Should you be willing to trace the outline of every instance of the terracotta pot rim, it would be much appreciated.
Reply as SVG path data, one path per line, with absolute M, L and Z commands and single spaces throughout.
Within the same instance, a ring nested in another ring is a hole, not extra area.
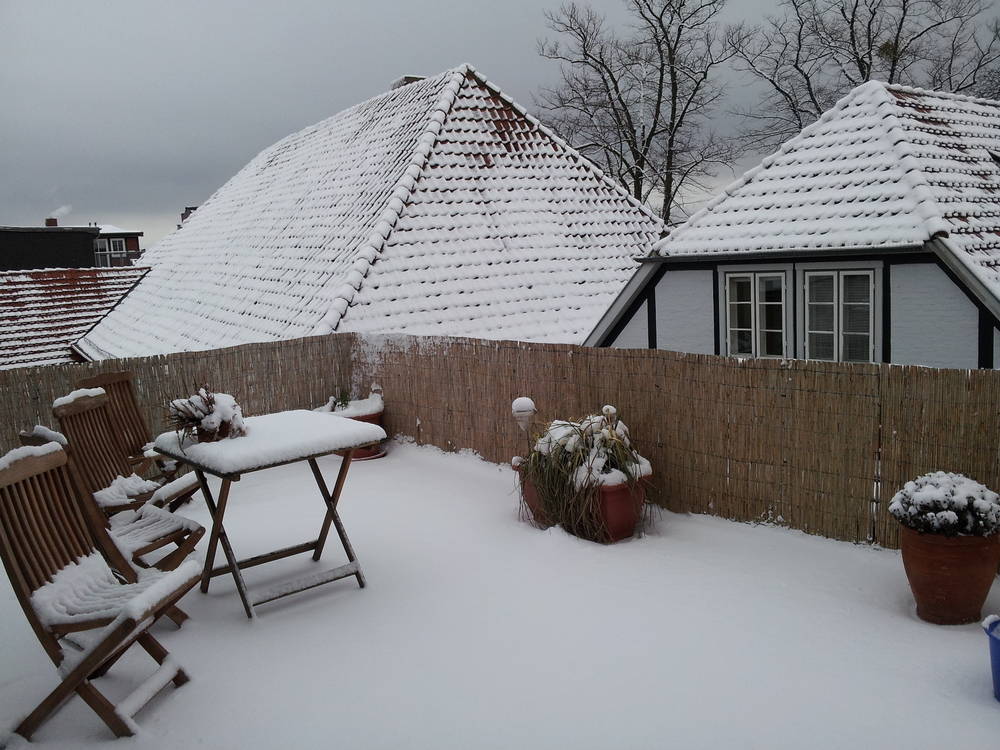
M 962 534 L 950 536 L 949 535 L 918 531 L 900 523 L 902 533 L 918 537 L 923 541 L 930 544 L 945 544 L 959 546 L 974 546 L 984 543 L 996 543 L 1000 538 L 1000 534 L 995 533 L 990 535 L 970 535 Z
M 653 475 L 651 472 L 650 474 L 640 477 L 633 485 L 627 482 L 611 485 L 602 484 L 598 485 L 599 489 L 603 491 L 606 490 L 616 490 L 620 488 L 629 488 L 642 486 L 643 482 L 650 479 Z

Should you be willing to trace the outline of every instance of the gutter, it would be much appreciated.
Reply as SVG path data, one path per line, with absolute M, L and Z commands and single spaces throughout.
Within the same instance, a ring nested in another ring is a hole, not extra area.
M 634 259 L 639 262 L 645 264 L 685 266 L 684 265 L 731 261 L 747 261 L 765 260 L 776 262 L 786 258 L 842 257 L 905 254 L 928 251 L 926 246 L 922 244 L 884 247 L 829 248 L 825 249 L 810 248 L 806 249 L 778 250 L 716 254 L 679 255 L 675 256 L 651 256 Z

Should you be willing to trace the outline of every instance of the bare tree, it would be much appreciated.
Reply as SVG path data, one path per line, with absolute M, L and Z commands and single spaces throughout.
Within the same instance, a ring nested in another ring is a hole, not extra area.
M 1000 26 L 988 0 L 783 0 L 783 15 L 768 18 L 751 32 L 731 39 L 737 53 L 735 66 L 749 72 L 766 85 L 769 94 L 759 107 L 745 113 L 755 123 L 750 132 L 759 147 L 773 146 L 802 129 L 856 85 L 874 79 L 928 88 L 991 97 L 1000 95 Z
M 660 215 L 668 225 L 683 208 L 685 197 L 721 166 L 732 163 L 732 146 L 712 131 L 709 118 L 725 89 L 715 73 L 735 55 L 734 40 L 741 41 L 740 33 L 724 29 L 717 20 L 726 0 L 624 0 L 633 20 L 625 34 L 608 27 L 606 19 L 588 6 L 570 3 L 546 15 L 549 28 L 557 37 L 539 42 L 539 54 L 560 64 L 561 80 L 558 86 L 540 90 L 535 102 L 560 134 L 619 181 L 639 201 L 662 200 Z

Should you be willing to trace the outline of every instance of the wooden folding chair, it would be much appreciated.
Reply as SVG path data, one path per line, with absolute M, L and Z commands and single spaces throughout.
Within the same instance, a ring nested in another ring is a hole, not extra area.
M 94 395 L 83 395 L 53 408 L 53 413 L 72 450 L 71 459 L 84 487 L 89 493 L 98 493 L 112 485 L 119 476 L 128 477 L 134 473 L 127 453 L 120 443 L 108 403 L 107 395 L 102 393 Z M 199 487 L 197 480 L 192 474 L 162 485 L 162 491 L 149 491 L 130 497 L 128 501 L 102 505 L 103 509 L 110 514 L 139 507 L 151 499 L 158 506 L 169 505 L 173 507 L 190 498 Z
M 190 560 L 169 573 L 151 569 L 138 575 L 127 565 L 115 571 L 108 563 L 83 516 L 65 454 L 55 442 L 44 446 L 18 448 L 0 459 L 0 556 L 19 602 L 37 638 L 59 672 L 62 681 L 14 730 L 28 740 L 40 724 L 76 692 L 117 736 L 131 736 L 138 729 L 131 718 L 170 682 L 179 687 L 189 678 L 147 630 L 200 580 L 200 565 Z M 125 699 L 114 705 L 91 681 L 102 675 L 135 643 L 145 650 L 160 667 Z
M 81 380 L 76 384 L 76 388 L 103 388 L 108 398 L 108 405 L 112 421 L 116 428 L 120 443 L 127 454 L 136 474 L 143 476 L 154 464 L 165 479 L 172 479 L 176 471 L 176 462 L 166 460 L 152 452 L 152 436 L 145 418 L 140 408 L 134 385 L 134 374 L 128 370 L 95 375 Z
M 178 547 L 151 565 L 156 568 L 165 571 L 174 569 L 192 553 L 197 543 L 205 533 L 205 529 L 194 521 L 147 504 L 136 509 L 116 513 L 110 517 L 104 513 L 91 493 L 79 492 L 77 496 L 85 519 L 94 528 L 97 539 L 110 538 L 119 553 L 129 560 L 132 565 L 138 568 L 150 567 L 143 557 L 174 543 Z M 19 435 L 22 445 L 35 446 L 42 444 L 38 442 L 37 433 L 22 431 Z M 179 626 L 187 616 L 179 611 L 170 616 Z M 114 562 L 111 550 L 104 550 L 106 556 Z M 70 472 L 75 475 L 75 467 L 70 460 Z M 69 456 L 71 452 L 68 446 L 63 448 Z M 79 486 L 79 477 L 74 476 Z M 98 533 L 97 528 L 104 530 Z

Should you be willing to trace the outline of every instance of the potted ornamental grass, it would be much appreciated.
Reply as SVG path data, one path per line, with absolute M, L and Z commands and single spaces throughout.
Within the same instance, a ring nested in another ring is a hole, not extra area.
M 907 483 L 891 500 L 888 511 L 901 523 L 900 543 L 905 571 L 916 602 L 918 617 L 937 624 L 961 624 L 977 622 L 1000 563 L 1000 496 L 980 483 L 961 474 L 939 471 L 924 475 Z
M 526 457 L 514 457 L 512 464 L 520 479 L 522 510 L 537 526 L 545 527 L 557 524 L 576 536 L 600 543 L 613 543 L 633 536 L 646 518 L 646 485 L 652 473 L 651 465 L 632 446 L 628 428 L 618 417 L 617 410 L 608 404 L 599 414 L 577 421 L 557 420 L 545 425 L 533 439 Z M 529 399 L 523 398 L 513 402 L 512 411 L 526 432 L 535 410 Z

